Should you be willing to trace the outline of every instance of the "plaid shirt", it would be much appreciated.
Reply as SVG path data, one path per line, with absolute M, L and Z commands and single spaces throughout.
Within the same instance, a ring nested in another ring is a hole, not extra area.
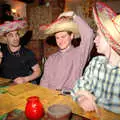
M 108 65 L 107 59 L 103 56 L 98 56 L 93 58 L 88 66 L 85 71 L 83 77 L 79 78 L 81 79 L 77 81 L 77 82 L 71 93 L 72 96 L 74 100 L 78 100 L 76 99 L 80 96 L 77 96 L 74 94 L 78 92 L 78 90 L 86 90 L 92 93 L 96 98 L 96 103 L 101 106 L 111 111 L 116 113 L 120 113 L 120 68 L 118 66 L 114 66 L 114 67 L 109 64 Z

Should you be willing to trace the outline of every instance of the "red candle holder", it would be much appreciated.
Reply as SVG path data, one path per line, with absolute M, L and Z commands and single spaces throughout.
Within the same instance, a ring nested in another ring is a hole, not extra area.
M 44 111 L 43 106 L 39 99 L 40 98 L 36 96 L 32 96 L 27 99 L 27 103 L 25 109 L 25 113 L 26 117 L 30 120 L 38 120 L 44 116 Z

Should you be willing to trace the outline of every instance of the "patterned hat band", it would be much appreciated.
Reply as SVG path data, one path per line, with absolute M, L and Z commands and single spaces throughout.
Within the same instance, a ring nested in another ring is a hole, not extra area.
M 18 20 L 14 21 L 11 21 L 13 22 L 9 21 L 5 22 L 5 23 L 0 25 L 0 43 L 6 43 L 6 40 L 4 35 L 10 32 L 17 30 L 19 34 L 20 38 L 21 37 L 25 34 L 27 26 L 27 21 L 25 20 Z

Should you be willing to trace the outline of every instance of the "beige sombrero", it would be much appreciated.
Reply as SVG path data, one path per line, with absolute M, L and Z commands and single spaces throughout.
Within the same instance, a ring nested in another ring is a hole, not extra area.
M 120 55 L 120 15 L 116 15 L 116 13 L 106 4 L 102 2 L 97 2 L 95 7 L 93 9 L 94 18 L 96 23 L 98 27 L 104 35 L 106 39 L 112 48 Z
M 0 43 L 6 43 L 6 37 L 4 35 L 9 32 L 16 30 L 18 30 L 20 37 L 22 37 L 26 31 L 27 26 L 27 22 L 24 20 L 18 20 L 14 21 L 11 21 L 13 22 L 9 21 L 5 22 L 5 23 L 0 25 Z
M 68 18 L 60 18 L 56 20 L 55 21 L 48 25 L 41 25 L 40 27 L 40 31 L 44 31 L 44 34 L 49 35 L 53 35 L 58 32 L 63 31 L 67 31 L 71 32 L 76 36 L 74 37 L 79 37 L 80 36 L 79 33 L 77 24 L 75 22 L 74 23 L 72 19 Z

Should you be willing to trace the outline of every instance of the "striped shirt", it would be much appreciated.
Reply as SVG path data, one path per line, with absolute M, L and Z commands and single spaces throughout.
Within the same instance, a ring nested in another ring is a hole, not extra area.
M 73 89 L 71 93 L 72 96 L 75 101 L 79 97 L 74 94 L 78 92 L 78 90 L 86 90 L 92 93 L 96 98 L 96 103 L 101 106 L 111 111 L 116 113 L 120 113 L 120 68 L 117 66 L 112 66 L 109 64 L 108 63 L 106 57 L 102 56 L 97 56 L 92 59 L 85 71 L 83 75 L 76 83 L 76 84 Z

